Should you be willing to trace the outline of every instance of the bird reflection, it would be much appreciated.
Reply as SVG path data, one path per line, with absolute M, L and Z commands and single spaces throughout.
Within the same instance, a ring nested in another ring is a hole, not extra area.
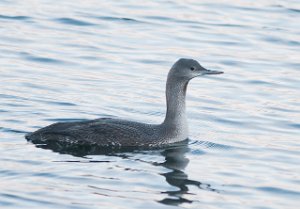
M 131 147 L 124 147 L 120 148 L 110 147 L 103 147 L 94 145 L 82 144 L 72 144 L 62 143 L 58 141 L 54 141 L 56 142 L 50 142 L 46 144 L 35 144 L 36 147 L 49 150 L 60 153 L 61 154 L 68 154 L 72 155 L 76 157 L 84 157 L 90 155 L 118 155 L 118 153 L 123 153 L 135 151 L 138 150 Z
M 171 171 L 160 174 L 165 177 L 167 183 L 172 186 L 176 187 L 177 189 L 173 191 L 162 191 L 161 194 L 166 194 L 169 196 L 157 202 L 164 204 L 171 205 L 179 205 L 183 203 L 192 203 L 193 201 L 186 198 L 186 194 L 191 194 L 189 191 L 189 184 L 197 187 L 200 189 L 216 192 L 218 192 L 217 190 L 212 188 L 210 184 L 203 183 L 199 181 L 189 179 L 187 174 L 184 171 L 187 166 L 190 160 L 185 156 L 191 150 L 188 146 L 188 140 L 186 140 L 155 151 L 154 153 L 160 154 L 165 157 L 165 161 L 163 163 L 151 162 L 144 161 L 141 159 L 135 159 L 138 161 L 151 164 L 154 166 L 161 166 L 166 168 Z M 43 145 L 39 144 L 36 144 L 37 147 L 45 149 L 49 149 L 55 152 L 63 154 L 68 154 L 79 157 L 84 157 L 90 155 L 103 155 L 117 156 L 123 158 L 131 158 L 133 153 L 141 153 L 148 154 L 142 150 L 134 150 L 131 148 L 122 148 L 121 150 L 105 149 L 104 151 L 103 147 L 92 146 L 88 146 L 76 145 L 68 146 L 56 143 L 51 144 Z M 89 161 L 92 162 L 97 162 L 95 161 Z
M 177 190 L 173 191 L 166 191 L 161 193 L 168 194 L 168 197 L 158 202 L 169 205 L 179 205 L 183 203 L 192 203 L 193 201 L 182 197 L 184 196 L 182 195 L 189 194 L 189 190 L 188 186 L 193 185 L 201 189 L 212 191 L 217 191 L 208 184 L 202 183 L 198 181 L 189 179 L 187 174 L 184 171 L 189 162 L 189 160 L 185 155 L 189 150 L 187 141 L 178 146 L 167 149 L 160 153 L 165 157 L 165 162 L 160 165 L 171 170 L 170 172 L 165 173 L 161 174 L 166 178 L 167 183 L 178 188 Z

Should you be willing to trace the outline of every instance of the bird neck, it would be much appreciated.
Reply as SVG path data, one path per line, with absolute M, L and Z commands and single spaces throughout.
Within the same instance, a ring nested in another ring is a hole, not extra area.
M 185 103 L 187 84 L 188 86 L 188 81 L 181 81 L 175 78 L 175 80 L 173 77 L 169 76 L 167 80 L 166 89 L 166 97 L 167 109 L 165 119 L 163 123 L 168 129 L 175 133 L 175 136 L 181 135 L 185 137 L 187 137 L 188 128 L 187 124 L 186 113 L 186 107 Z

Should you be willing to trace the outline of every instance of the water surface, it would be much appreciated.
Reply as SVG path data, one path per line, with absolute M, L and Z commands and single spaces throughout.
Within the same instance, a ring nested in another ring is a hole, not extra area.
M 127 0 L 119 2 L 93 1 L 73 1 L 53 2 L 48 0 L 36 1 L 0 1 L 0 154 L 0 208 L 167 208 L 171 206 L 187 208 L 298 208 L 300 193 L 299 141 L 300 129 L 300 62 L 299 58 L 300 36 L 300 5 L 298 1 L 212 1 L 180 0 L 136 2 Z M 162 121 L 165 113 L 164 89 L 167 72 L 173 63 L 180 57 L 196 58 L 206 68 L 225 71 L 223 75 L 194 79 L 188 87 L 187 104 L 190 138 L 188 144 L 157 150 L 101 154 L 84 150 L 67 151 L 39 148 L 24 139 L 24 134 L 55 122 L 91 119 L 102 117 L 121 117 L 143 122 L 158 123 Z

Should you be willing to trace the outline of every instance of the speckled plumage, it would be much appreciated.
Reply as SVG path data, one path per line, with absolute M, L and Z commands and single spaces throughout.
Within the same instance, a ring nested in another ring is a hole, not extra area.
M 49 141 L 64 141 L 68 143 L 93 144 L 103 146 L 140 146 L 151 146 L 151 144 L 160 143 L 155 141 L 159 138 L 158 137 L 162 131 L 158 125 L 154 125 L 135 122 L 117 119 L 106 118 L 102 118 L 98 119 L 80 122 L 76 122 L 56 123 L 41 129 L 33 133 L 26 136 L 26 138 L 36 143 L 46 143 Z
M 94 145 L 106 147 L 155 147 L 172 143 L 182 141 L 188 138 L 188 128 L 185 110 L 185 99 L 186 91 L 189 80 L 197 76 L 208 74 L 218 74 L 222 72 L 206 70 L 197 61 L 190 59 L 180 59 L 174 64 L 169 72 L 166 87 L 167 109 L 165 120 L 160 124 L 149 124 L 119 119 L 103 118 L 79 122 L 74 122 L 56 123 L 40 129 L 32 133 L 26 134 L 26 139 L 36 144 L 45 144 L 58 142 L 62 144 L 81 144 Z

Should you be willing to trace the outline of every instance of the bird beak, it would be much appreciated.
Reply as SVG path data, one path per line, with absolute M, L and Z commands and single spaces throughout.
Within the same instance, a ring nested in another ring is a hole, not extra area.
M 209 74 L 207 75 L 218 74 L 223 74 L 223 72 L 222 71 L 218 71 L 212 70 L 204 69 L 203 73 L 204 75 Z

